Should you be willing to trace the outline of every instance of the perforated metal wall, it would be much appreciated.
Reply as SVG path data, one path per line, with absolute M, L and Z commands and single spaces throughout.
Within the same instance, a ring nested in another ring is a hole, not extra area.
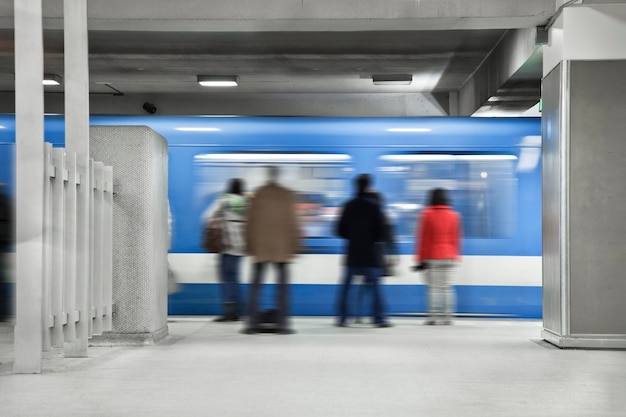
M 168 155 L 166 140 L 148 127 L 142 126 L 91 126 L 90 131 L 90 156 L 113 167 L 114 176 L 113 249 L 113 301 L 117 307 L 113 319 L 113 331 L 119 333 L 153 333 L 166 328 L 167 312 L 167 176 Z

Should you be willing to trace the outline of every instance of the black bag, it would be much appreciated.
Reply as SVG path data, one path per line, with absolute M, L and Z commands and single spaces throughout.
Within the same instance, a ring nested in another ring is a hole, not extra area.
M 417 272 L 422 271 L 423 271 L 429 268 L 429 264 L 426 262 L 420 262 L 422 263 L 413 266 L 412 269 L 412 270 Z
M 385 254 L 383 257 L 383 271 L 382 275 L 386 277 L 392 276 L 396 275 L 396 267 L 398 263 L 398 256 L 396 255 Z
M 381 242 L 382 260 L 383 262 L 382 275 L 386 277 L 396 275 L 396 267 L 399 262 L 398 249 L 395 240 L 395 235 L 393 226 L 389 223 L 385 225 L 385 241 Z

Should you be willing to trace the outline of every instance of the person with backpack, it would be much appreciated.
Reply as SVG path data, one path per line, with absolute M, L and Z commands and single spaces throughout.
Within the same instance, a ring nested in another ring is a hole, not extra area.
M 226 192 L 221 196 L 211 210 L 208 219 L 208 223 L 205 228 L 213 227 L 220 230 L 215 236 L 209 233 L 205 240 L 205 248 L 210 251 L 219 252 L 218 274 L 220 278 L 223 308 L 222 315 L 213 320 L 217 322 L 230 322 L 239 320 L 239 312 L 241 304 L 240 285 L 240 278 L 241 260 L 246 254 L 245 232 L 246 222 L 247 200 L 244 194 L 244 181 L 238 178 L 229 180 Z

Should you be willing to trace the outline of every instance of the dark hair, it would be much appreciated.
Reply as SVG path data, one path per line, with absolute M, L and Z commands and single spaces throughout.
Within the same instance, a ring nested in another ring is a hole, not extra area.
M 234 178 L 229 181 L 227 188 L 227 193 L 232 194 L 243 195 L 244 189 L 244 185 L 242 180 L 238 178 Z
M 357 176 L 355 181 L 356 185 L 357 191 L 359 194 L 364 193 L 368 189 L 372 182 L 372 177 L 368 174 L 361 174 Z
M 430 200 L 429 205 L 431 206 L 442 205 L 449 205 L 449 198 L 448 198 L 446 190 L 442 188 L 436 188 L 432 190 L 431 191 L 430 196 Z

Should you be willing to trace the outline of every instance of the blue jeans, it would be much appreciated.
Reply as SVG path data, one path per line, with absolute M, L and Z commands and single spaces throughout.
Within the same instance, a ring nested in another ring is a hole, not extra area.
M 345 268 L 345 272 L 340 290 L 338 306 L 339 324 L 345 324 L 349 315 L 348 306 L 348 297 L 354 275 L 364 275 L 366 284 L 371 291 L 372 299 L 372 316 L 374 324 L 381 324 L 385 322 L 383 307 L 383 303 L 380 285 L 381 268 L 377 267 L 351 267 L 349 266 Z
M 219 266 L 220 270 L 222 301 L 225 303 L 239 303 L 240 295 L 239 285 L 240 267 L 241 256 L 238 256 L 226 254 L 221 254 L 220 262 Z

